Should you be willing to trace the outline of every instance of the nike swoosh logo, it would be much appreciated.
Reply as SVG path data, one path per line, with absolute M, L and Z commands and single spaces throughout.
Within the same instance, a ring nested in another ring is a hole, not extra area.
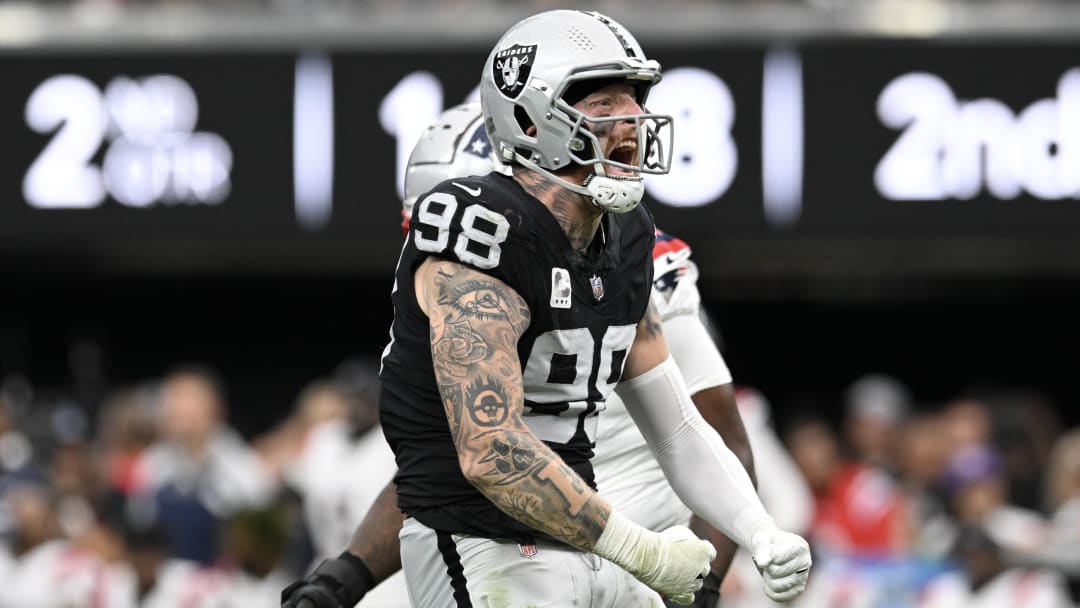
M 470 188 L 461 184 L 456 182 L 452 182 L 452 186 L 453 185 L 461 189 L 471 196 L 474 197 L 478 197 L 481 193 L 481 188 Z
M 681 262 L 685 260 L 689 257 L 689 250 L 684 250 L 676 254 L 668 253 L 664 254 L 663 258 L 664 262 L 668 265 L 673 265 Z

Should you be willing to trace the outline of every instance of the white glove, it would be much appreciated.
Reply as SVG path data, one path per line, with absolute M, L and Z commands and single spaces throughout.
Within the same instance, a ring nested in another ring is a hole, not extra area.
M 711 562 L 716 557 L 716 551 L 712 544 L 697 537 L 685 526 L 673 526 L 660 533 L 656 533 L 636 524 L 612 511 L 605 529 L 593 550 L 595 554 L 610 560 L 665 597 L 678 604 L 687 605 L 693 602 L 695 592 L 701 588 L 704 576 L 708 574 Z
M 765 593 L 772 600 L 778 602 L 788 602 L 801 594 L 806 587 L 811 563 L 810 549 L 807 541 L 798 535 L 780 530 L 772 522 L 762 524 L 752 533 L 749 545 L 749 551 L 763 579 Z

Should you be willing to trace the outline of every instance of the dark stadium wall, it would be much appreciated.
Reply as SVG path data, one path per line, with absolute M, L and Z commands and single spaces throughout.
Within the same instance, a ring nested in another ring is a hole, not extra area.
M 352 278 L 85 278 L 25 275 L 6 278 L 0 309 L 0 376 L 22 373 L 38 388 L 78 391 L 72 354 L 74 345 L 96 344 L 103 354 L 102 381 L 110 387 L 156 378 L 177 363 L 196 361 L 214 366 L 226 379 L 232 422 L 247 436 L 263 431 L 285 415 L 305 382 L 329 373 L 342 360 L 356 356 L 377 357 L 385 345 L 391 320 L 388 280 Z M 779 425 L 793 411 L 811 404 L 832 418 L 840 415 L 842 394 L 848 383 L 866 372 L 889 372 L 909 384 L 918 403 L 932 406 L 980 386 L 1035 390 L 1046 393 L 1066 420 L 1077 423 L 1074 346 L 1080 339 L 1080 326 L 1075 322 L 1080 286 L 1064 282 L 1023 285 L 997 282 L 991 287 L 973 287 L 965 293 L 918 299 L 793 298 L 775 299 L 758 295 L 709 299 L 707 305 L 722 334 L 724 351 L 738 383 L 759 387 L 773 403 Z

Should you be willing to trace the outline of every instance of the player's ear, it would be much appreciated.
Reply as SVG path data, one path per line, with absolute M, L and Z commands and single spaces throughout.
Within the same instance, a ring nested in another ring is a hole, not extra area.
M 531 125 L 525 130 L 525 134 L 530 137 L 535 137 L 537 132 L 537 129 L 535 125 Z

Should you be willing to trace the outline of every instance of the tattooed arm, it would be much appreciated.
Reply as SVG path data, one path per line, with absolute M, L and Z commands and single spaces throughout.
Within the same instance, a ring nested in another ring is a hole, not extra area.
M 501 510 L 518 520 L 578 548 L 605 557 L 665 596 L 689 604 L 716 553 L 709 543 L 698 540 L 688 529 L 676 527 L 661 533 L 652 532 L 619 515 L 552 451 L 532 434 L 521 418 L 524 402 L 524 385 L 515 345 L 530 323 L 530 313 L 523 299 L 512 289 L 493 277 L 451 262 L 428 259 L 419 268 L 414 278 L 418 302 L 430 320 L 433 364 L 464 476 Z
M 516 343 L 530 323 L 530 312 L 522 297 L 497 278 L 452 262 L 428 258 L 414 274 L 418 304 L 429 318 L 434 369 L 464 476 L 501 510 L 518 520 L 584 550 L 592 551 L 608 520 L 610 508 L 565 462 L 530 431 L 521 418 L 524 405 L 524 388 Z

